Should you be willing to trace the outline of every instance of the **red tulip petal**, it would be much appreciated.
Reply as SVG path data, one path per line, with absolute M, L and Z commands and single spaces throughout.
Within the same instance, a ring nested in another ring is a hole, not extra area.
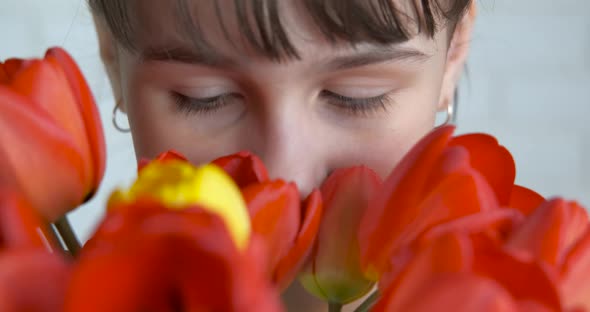
M 88 254 L 96 250 L 100 250 L 103 248 L 102 244 L 109 246 L 114 242 L 118 241 L 118 237 L 126 237 L 125 233 L 135 231 L 139 220 L 143 220 L 151 215 L 165 212 L 168 210 L 159 202 L 149 198 L 141 198 L 131 204 L 125 203 L 120 203 L 109 208 L 106 215 L 94 233 L 84 246 L 84 253 Z
M 469 161 L 469 157 L 468 150 L 460 146 L 448 147 L 443 150 L 434 164 L 423 188 L 423 193 L 428 193 L 437 187 L 441 182 L 445 180 L 450 173 L 472 171 Z
M 516 174 L 515 164 L 511 154 L 505 147 L 499 145 L 497 140 L 491 136 L 483 134 L 469 134 L 456 137 L 449 142 L 449 146 L 461 146 L 469 150 L 471 166 L 481 173 L 492 187 L 496 194 L 500 205 L 508 205 Z
M 471 172 L 471 175 L 464 173 L 457 173 L 449 174 L 445 180 L 420 203 L 410 209 L 398 210 L 396 218 L 392 219 L 387 226 L 388 232 L 384 229 L 383 237 L 378 240 L 369 242 L 375 249 L 380 246 L 380 254 L 367 262 L 365 267 L 371 273 L 371 265 L 378 272 L 385 270 L 387 265 L 387 259 L 401 247 L 412 244 L 424 231 L 436 225 L 443 223 L 481 211 L 490 210 L 497 206 L 494 193 L 484 179 L 476 172 Z M 395 210 L 397 206 L 390 209 Z
M 552 312 L 557 311 L 551 308 L 546 306 L 541 303 L 533 301 L 524 300 L 518 302 L 518 311 L 535 312 Z M 568 310 L 568 312 L 584 312 L 582 311 Z
M 39 215 L 26 203 L 24 199 L 15 193 L 4 190 L 0 190 L 0 255 L 4 249 L 26 248 L 30 247 L 37 248 L 44 248 L 51 247 L 47 241 L 47 231 Z
M 570 201 L 566 203 L 569 207 L 569 214 L 568 218 L 570 223 L 567 229 L 566 240 L 565 244 L 569 250 L 584 234 L 589 224 L 588 210 L 575 201 Z
M 303 204 L 304 209 L 303 214 L 303 221 L 295 242 L 290 249 L 287 254 L 279 263 L 275 270 L 275 279 L 276 283 L 281 290 L 286 288 L 295 277 L 304 264 L 316 239 L 319 230 L 323 208 L 322 199 L 319 190 L 314 190 L 307 198 Z
M 585 310 L 590 309 L 590 283 L 587 282 L 590 280 L 590 227 L 586 227 L 585 233 L 571 249 L 566 258 L 560 272 L 561 278 L 561 292 L 563 295 L 564 305 L 569 308 L 581 307 Z
M 105 141 L 100 116 L 91 91 L 81 71 L 69 54 L 60 48 L 52 48 L 46 52 L 46 60 L 59 66 L 64 72 L 78 106 L 79 112 L 85 128 L 85 133 L 89 146 L 92 158 L 93 170 L 93 185 L 96 190 L 101 181 L 105 171 L 106 153 Z
M 22 66 L 28 62 L 28 61 L 21 59 L 13 58 L 5 61 L 2 65 L 2 71 L 3 71 L 6 78 L 5 82 L 7 83 L 21 70 Z
M 129 221 L 135 224 L 120 229 L 119 235 L 108 237 L 95 236 L 94 239 L 102 242 L 85 247 L 82 253 L 80 262 L 74 273 L 67 300 L 66 311 L 135 311 L 145 307 L 169 312 L 174 290 L 180 300 L 182 289 L 173 289 L 175 276 L 181 272 L 188 278 L 190 271 L 186 265 L 190 264 L 203 271 L 202 281 L 211 276 L 207 275 L 215 272 L 220 274 L 227 270 L 227 259 L 237 259 L 237 253 L 220 219 L 212 214 L 200 213 L 190 216 L 185 211 L 177 213 L 160 209 L 160 213 Z M 223 257 L 214 265 L 208 262 L 217 256 Z M 220 293 L 212 296 L 208 300 L 214 300 Z M 139 209 L 137 205 L 128 209 Z M 104 293 L 110 294 L 105 299 Z M 215 287 L 211 281 L 211 288 Z M 216 278 L 225 278 L 221 275 Z M 196 284 L 200 279 L 195 279 Z M 177 287 L 182 286 L 177 282 Z
M 148 207 L 154 213 L 138 219 L 129 220 L 134 226 L 119 229 L 118 234 L 105 237 L 95 236 L 94 240 L 102 240 L 84 248 L 79 265 L 74 273 L 67 298 L 66 311 L 136 311 L 145 309 L 161 311 L 173 311 L 179 306 L 188 311 L 280 311 L 278 296 L 267 284 L 258 265 L 250 259 L 251 253 L 241 253 L 236 249 L 222 220 L 217 216 L 199 208 L 177 211 Z M 135 205 L 128 207 L 127 211 L 144 207 Z M 135 215 L 131 212 L 128 217 Z
M 155 158 L 154 160 L 148 159 L 140 159 L 138 163 L 138 171 L 140 171 L 146 166 L 153 161 L 164 162 L 172 160 L 187 161 L 188 161 L 186 157 L 184 157 L 181 153 L 174 150 L 169 150 L 169 151 L 162 153 Z
M 474 272 L 480 275 L 485 276 L 496 281 L 512 294 L 515 299 L 519 301 L 528 301 L 537 302 L 555 311 L 561 311 L 561 304 L 559 294 L 556 283 L 557 276 L 547 267 L 535 261 L 521 259 L 509 252 L 503 249 L 496 243 L 486 239 L 474 240 Z
M 537 193 L 527 188 L 518 185 L 514 185 L 512 190 L 510 199 L 508 207 L 517 209 L 521 211 L 526 215 L 528 215 L 531 213 L 545 201 L 543 197 Z
M 381 180 L 377 174 L 367 167 L 361 166 L 336 170 L 327 178 L 320 188 L 324 203 L 323 214 L 319 231 L 310 265 L 310 272 L 328 300 L 334 302 L 347 303 L 357 299 L 372 288 L 373 282 L 366 279 L 363 271 L 360 266 L 360 257 L 357 234 L 362 216 L 368 208 L 368 202 L 376 193 L 381 184 Z M 330 285 L 333 287 L 321 287 Z
M 399 311 L 428 312 L 445 310 L 445 307 L 454 312 L 470 312 L 474 311 L 483 312 L 496 312 L 541 311 L 537 310 L 520 310 L 518 305 L 506 290 L 492 280 L 473 275 L 466 273 L 453 273 L 449 274 L 440 274 L 432 277 L 420 285 L 404 302 L 385 304 L 383 300 L 370 310 L 374 312 L 391 311 Z
M 152 160 L 147 158 L 142 158 L 138 160 L 138 172 L 140 171 L 146 166 L 150 163 L 152 162 Z
M 34 312 L 44 312 L 63 311 L 63 305 L 66 294 L 66 287 L 70 273 L 68 266 L 59 254 L 54 254 L 41 250 L 11 250 L 0 253 L 0 311 L 9 312 L 29 311 Z
M 492 210 L 484 211 L 469 215 L 447 222 L 436 225 L 424 233 L 420 238 L 420 244 L 423 244 L 436 238 L 443 235 L 456 232 L 472 234 L 479 233 L 485 233 L 491 238 L 495 238 L 502 241 L 518 226 L 524 221 L 524 216 L 520 211 L 512 209 L 496 209 Z
M 0 182 L 9 183 L 22 191 L 34 207 L 50 220 L 54 220 L 83 201 L 84 193 L 85 177 L 82 173 L 83 164 L 82 155 L 77 145 L 72 141 L 72 137 L 52 121 L 50 116 L 33 105 L 26 99 L 0 85 L 0 140 L 2 148 L 0 150 L 0 168 L 6 172 L 12 170 L 15 177 L 5 176 L 0 177 Z
M 575 205 L 571 205 L 560 199 L 554 199 L 546 202 L 537 208 L 529 217 L 520 228 L 511 235 L 506 244 L 507 248 L 521 252 L 527 253 L 537 259 L 541 259 L 553 265 L 560 265 L 569 249 L 579 238 L 587 228 L 588 218 L 584 209 Z
M 439 237 L 431 244 L 419 247 L 419 249 L 413 252 L 411 259 L 407 262 L 399 273 L 390 272 L 383 277 L 379 282 L 379 288 L 382 295 L 380 301 L 381 305 L 389 307 L 387 311 L 398 311 L 400 305 L 407 301 L 415 295 L 417 290 L 432 277 L 442 273 L 461 272 L 467 272 L 472 265 L 473 257 L 471 243 L 467 236 L 451 234 Z
M 444 276 L 455 278 L 460 275 L 450 273 L 461 273 L 465 276 L 484 278 L 495 281 L 497 286 L 501 286 L 505 291 L 500 292 L 508 294 L 518 302 L 518 306 L 536 308 L 532 311 L 561 311 L 560 300 L 553 276 L 545 267 L 534 262 L 521 261 L 503 250 L 500 245 L 484 236 L 478 235 L 471 237 L 453 234 L 438 237 L 428 245 L 419 246 L 411 260 L 407 262 L 402 272 L 393 278 L 386 275 L 384 281 L 380 282 L 380 288 L 385 290 L 379 304 L 374 311 L 381 311 L 385 308 L 389 311 L 407 311 L 410 306 L 423 306 L 420 301 L 424 301 L 424 307 L 432 307 L 436 300 L 429 302 L 426 298 L 438 298 L 442 300 L 458 300 L 451 295 L 458 292 L 470 304 L 485 303 L 481 309 L 488 308 L 489 301 L 468 301 L 475 298 L 483 299 L 476 294 L 472 296 L 468 290 L 457 292 L 457 287 L 461 284 L 458 280 L 447 286 L 452 292 L 447 292 L 437 287 L 431 288 L 435 280 Z M 498 294 L 491 292 L 489 296 L 494 297 Z M 473 290 L 477 288 L 474 283 Z
M 406 226 L 418 213 L 416 207 L 423 197 L 423 189 L 434 165 L 445 148 L 451 137 L 454 130 L 453 126 L 439 127 L 424 138 L 404 157 L 384 183 L 379 193 L 370 204 L 370 208 L 363 217 L 359 231 L 359 241 L 361 249 L 361 261 L 365 269 L 370 264 L 382 269 L 385 265 L 387 257 L 393 250 L 392 243 L 385 247 L 383 240 L 387 237 L 396 237 Z M 400 218 L 400 214 L 408 216 Z
M 0 62 L 0 84 L 5 84 L 9 82 L 9 78 L 8 74 L 4 68 L 4 64 Z
M 288 252 L 295 240 L 300 226 L 300 202 L 299 193 L 294 183 L 287 183 L 281 180 L 277 180 L 256 184 L 252 184 L 243 190 L 243 195 L 248 207 L 252 222 L 252 231 L 263 236 L 266 240 L 268 245 L 269 259 L 269 268 L 272 270 L 276 265 Z
M 257 156 L 246 151 L 241 151 L 241 152 L 216 159 L 212 163 L 221 167 L 234 179 L 240 188 L 242 188 L 250 184 L 265 182 L 269 179 L 267 170 L 262 161 Z
M 83 176 L 84 186 L 86 191 L 91 191 L 90 189 L 93 185 L 92 160 L 88 143 L 84 122 L 81 118 L 81 112 L 63 71 L 59 66 L 48 62 L 34 60 L 27 63 L 29 65 L 22 68 L 17 75 L 13 77 L 10 87 L 13 91 L 25 96 L 30 99 L 31 103 L 39 109 L 44 111 L 54 122 L 56 127 L 61 128 L 72 138 L 74 143 L 79 151 L 84 166 L 78 168 Z M 83 198 L 87 195 L 83 193 Z

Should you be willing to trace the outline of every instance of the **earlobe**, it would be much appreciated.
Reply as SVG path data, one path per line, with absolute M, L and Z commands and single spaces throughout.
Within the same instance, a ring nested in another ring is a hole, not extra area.
M 103 18 L 95 15 L 93 17 L 98 40 L 100 56 L 111 84 L 113 94 L 115 101 L 119 101 L 122 99 L 121 84 L 120 67 L 118 49 L 118 45 L 116 41 Z M 120 110 L 124 112 L 126 111 L 125 105 L 120 105 Z
M 446 111 L 449 105 L 452 105 L 457 87 L 466 63 L 470 46 L 470 43 L 477 13 L 476 1 L 472 1 L 471 5 L 469 6 L 468 10 L 458 23 L 453 34 L 449 45 L 446 62 L 438 108 L 439 111 Z

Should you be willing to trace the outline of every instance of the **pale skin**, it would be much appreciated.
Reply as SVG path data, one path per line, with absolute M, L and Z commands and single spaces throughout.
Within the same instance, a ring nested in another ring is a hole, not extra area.
M 476 14 L 474 4 L 457 25 L 453 35 L 444 27 L 432 38 L 419 35 L 404 43 L 386 48 L 364 45 L 355 50 L 345 45 L 333 46 L 321 37 L 303 11 L 290 1 L 280 12 L 293 44 L 301 54 L 301 59 L 277 63 L 257 54 L 240 44 L 238 49 L 228 41 L 218 27 L 203 28 L 206 38 L 221 53 L 216 61 L 199 58 L 186 38 L 167 26 L 172 16 L 165 1 L 139 1 L 137 13 L 142 25 L 138 41 L 146 53 L 127 51 L 116 42 L 100 17 L 95 18 L 102 58 L 110 78 L 115 97 L 128 117 L 137 158 L 151 158 L 168 149 L 178 150 L 195 163 L 202 163 L 223 155 L 248 149 L 262 158 L 272 177 L 279 177 L 297 182 L 303 197 L 320 184 L 330 172 L 337 168 L 364 164 L 384 178 L 411 147 L 435 126 L 436 113 L 450 105 L 467 57 L 470 39 Z M 288 290 L 286 302 L 298 302 L 297 307 L 289 303 L 290 311 L 325 311 L 325 306 L 305 296 L 301 290 Z M 198 10 L 204 25 L 218 25 L 207 21 L 215 16 L 202 1 Z M 241 42 L 235 25 L 230 22 L 228 29 L 233 42 Z M 163 54 L 157 51 L 171 48 L 182 52 Z M 216 107 L 205 112 L 194 107 Z M 178 99 L 183 100 L 183 109 L 178 108 Z M 350 103 L 355 103 L 356 111 L 350 109 Z M 302 308 L 304 300 L 311 305 Z

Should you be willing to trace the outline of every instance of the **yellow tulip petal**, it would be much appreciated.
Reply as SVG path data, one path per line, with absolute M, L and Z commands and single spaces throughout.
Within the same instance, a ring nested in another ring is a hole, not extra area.
M 251 229 L 250 219 L 245 202 L 239 189 L 235 183 L 225 171 L 215 165 L 210 164 L 196 167 L 186 161 L 153 162 L 142 169 L 135 183 L 126 191 L 119 190 L 114 192 L 108 204 L 134 201 L 140 198 L 152 198 L 164 204 L 172 209 L 183 209 L 190 206 L 198 205 L 220 216 L 224 220 L 239 249 L 244 249 L 248 241 Z

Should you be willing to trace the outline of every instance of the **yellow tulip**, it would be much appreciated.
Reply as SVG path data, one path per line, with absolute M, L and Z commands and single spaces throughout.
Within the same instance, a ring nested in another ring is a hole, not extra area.
M 184 160 L 173 160 L 164 162 L 155 161 L 147 165 L 140 170 L 137 178 L 133 185 L 126 190 L 117 190 L 110 197 L 108 207 L 111 209 L 119 204 L 133 202 L 139 199 L 147 198 L 158 201 L 171 209 L 183 209 L 193 206 L 198 205 L 220 216 L 224 221 L 238 248 L 243 249 L 247 246 L 251 230 L 251 224 L 246 204 L 238 187 L 228 174 L 216 165 L 209 164 L 197 167 Z

